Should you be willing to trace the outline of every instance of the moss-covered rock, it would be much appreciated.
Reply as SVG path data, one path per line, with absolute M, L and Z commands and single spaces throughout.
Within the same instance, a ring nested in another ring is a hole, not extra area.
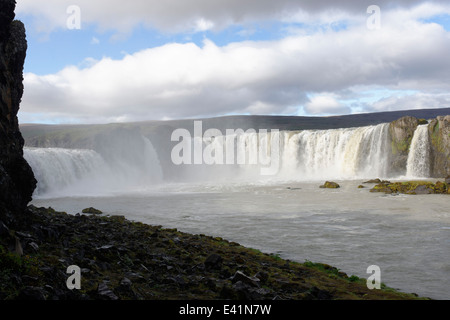
M 88 207 L 90 208 L 86 208 L 82 210 L 82 213 L 91 214 L 100 214 L 104 213 L 100 210 L 96 209 L 92 207 Z
M 418 119 L 418 124 L 420 125 L 424 125 L 428 124 L 428 121 L 425 119 Z
M 327 181 L 323 184 L 325 185 L 321 185 L 320 188 L 328 188 L 335 189 L 340 188 L 340 185 L 337 183 L 335 182 Z
M 370 191 L 373 192 L 383 192 L 388 194 L 395 193 L 399 193 L 415 195 L 420 194 L 448 194 L 448 190 L 449 186 L 444 182 L 439 181 L 435 183 L 427 181 L 410 181 L 406 182 L 399 182 L 391 183 L 379 184 L 373 187 Z
M 389 128 L 389 133 L 391 144 L 391 172 L 399 174 L 405 174 L 407 161 L 410 145 L 416 129 L 420 122 L 418 118 L 407 116 L 399 119 L 390 123 Z
M 428 129 L 431 142 L 431 157 L 430 161 L 431 165 L 431 173 L 433 177 L 440 177 L 450 175 L 450 116 L 441 116 L 443 117 L 438 117 L 430 122 Z

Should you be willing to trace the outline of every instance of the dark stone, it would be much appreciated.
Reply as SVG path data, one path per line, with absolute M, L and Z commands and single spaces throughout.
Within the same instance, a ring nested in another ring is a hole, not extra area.
M 19 300 L 46 300 L 45 296 L 45 292 L 43 288 L 37 287 L 25 287 L 19 294 L 17 298 Z
M 24 24 L 19 21 L 14 21 L 15 0 L 1 0 L 0 5 L 0 219 L 11 227 L 11 223 L 19 219 L 23 215 L 35 189 L 37 183 L 31 168 L 23 157 L 24 140 L 19 129 L 17 114 L 23 93 L 23 69 L 27 47 Z
M 260 283 L 264 283 L 268 280 L 269 276 L 267 272 L 263 271 L 259 271 L 255 276 L 257 278 L 262 282 Z
M 240 281 L 244 283 L 253 287 L 259 287 L 260 279 L 259 279 L 256 277 L 250 277 L 244 274 L 243 272 L 237 271 L 232 278 L 232 283 L 236 283 Z
M 328 291 L 324 290 L 322 290 L 314 286 L 314 287 L 311 288 L 309 292 L 309 298 L 311 298 L 315 300 L 329 300 L 333 297 L 332 296 Z
M 1 220 L 0 222 L 0 236 L 7 235 L 9 235 L 9 229 Z
M 216 254 L 211 254 L 213 255 L 208 256 L 204 263 L 206 268 L 211 269 L 220 269 L 222 265 L 223 259 L 220 255 Z
M 106 300 L 117 300 L 119 299 L 115 293 L 109 288 L 107 283 L 104 281 L 98 285 L 98 288 L 97 292 L 100 298 Z

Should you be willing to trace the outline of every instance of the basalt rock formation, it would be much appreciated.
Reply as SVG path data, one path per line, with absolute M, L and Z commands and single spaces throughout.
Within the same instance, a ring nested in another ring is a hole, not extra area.
M 20 132 L 17 115 L 23 92 L 23 69 L 27 47 L 25 28 L 22 22 L 14 20 L 15 0 L 0 0 L 0 221 L 9 224 L 25 210 L 31 199 L 36 183 L 33 172 L 23 156 L 23 149 L 24 141 Z
M 429 135 L 431 142 L 431 171 L 433 174 L 433 176 L 440 177 L 445 177 L 450 175 L 450 115 L 444 116 L 440 116 L 430 122 L 428 129 Z
M 429 122 L 428 127 L 430 152 L 428 161 L 429 163 L 431 177 L 440 178 L 444 178 L 450 174 L 450 115 L 445 116 L 439 116 Z M 389 127 L 389 131 L 391 147 L 390 171 L 395 174 L 405 174 L 405 170 L 412 140 L 417 127 L 428 123 L 423 119 L 419 119 L 410 116 L 406 116 L 390 123 Z
M 409 149 L 416 129 L 419 124 L 419 120 L 416 117 L 407 116 L 399 119 L 390 123 L 389 127 L 389 131 L 391 140 L 391 147 L 392 157 L 390 170 L 396 173 L 400 172 L 406 168 L 407 158 L 408 160 Z

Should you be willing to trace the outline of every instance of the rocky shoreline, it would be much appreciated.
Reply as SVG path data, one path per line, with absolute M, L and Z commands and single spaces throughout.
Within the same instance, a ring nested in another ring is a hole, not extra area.
M 0 300 L 7 300 L 308 300 L 401 300 L 420 299 L 417 295 L 398 292 L 383 285 L 381 290 L 368 290 L 365 279 L 348 275 L 329 265 L 310 262 L 300 263 L 282 259 L 278 255 L 267 254 L 220 238 L 182 233 L 176 230 L 129 221 L 122 216 L 106 216 L 98 212 L 72 215 L 49 208 L 39 208 L 30 205 L 24 218 L 14 226 L 9 228 L 0 223 Z M 67 268 L 74 265 L 81 269 L 80 289 L 68 289 L 67 282 L 71 274 L 67 273 Z

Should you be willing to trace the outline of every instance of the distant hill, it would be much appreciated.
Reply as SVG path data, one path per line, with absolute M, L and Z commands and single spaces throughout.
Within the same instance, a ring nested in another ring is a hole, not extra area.
M 443 115 L 450 115 L 450 108 L 443 108 L 441 109 L 426 109 L 371 113 L 324 117 L 286 116 L 244 115 L 197 119 L 188 119 L 164 121 L 151 121 L 128 123 L 121 123 L 101 125 L 59 125 L 25 124 L 21 124 L 21 131 L 26 141 L 37 136 L 46 135 L 63 130 L 66 132 L 84 130 L 88 131 L 93 130 L 97 131 L 101 127 L 138 127 L 142 130 L 144 134 L 149 133 L 150 134 L 161 129 L 164 131 L 180 128 L 192 129 L 193 120 L 202 120 L 203 124 L 203 129 L 216 128 L 222 131 L 226 129 L 235 129 L 240 128 L 244 130 L 251 128 L 256 130 L 263 129 L 296 130 L 330 129 L 356 127 L 372 125 L 394 121 L 404 116 L 412 116 L 417 118 L 430 119 Z
M 439 116 L 450 115 L 450 108 L 445 109 L 434 109 L 373 113 L 326 117 L 265 116 L 230 116 L 202 119 L 192 119 L 165 121 L 149 121 L 129 123 L 96 124 L 88 125 L 43 125 L 37 124 L 21 125 L 21 131 L 27 147 L 52 148 L 85 149 L 95 150 L 106 159 L 113 159 L 126 157 L 128 162 L 133 157 L 138 161 L 138 156 L 132 156 L 137 151 L 145 148 L 143 137 L 149 139 L 155 150 L 161 163 L 164 176 L 171 179 L 177 179 L 184 174 L 183 168 L 173 164 L 171 152 L 178 141 L 171 141 L 174 130 L 182 128 L 189 130 L 193 136 L 194 120 L 202 120 L 202 131 L 212 128 L 220 130 L 221 134 L 226 134 L 226 129 L 241 129 L 245 131 L 251 129 L 258 131 L 262 129 L 286 131 L 295 131 L 320 129 L 325 130 L 341 128 L 360 127 L 392 122 L 406 116 L 412 116 L 419 119 L 432 120 Z M 399 167 L 405 167 L 406 158 L 402 158 Z M 447 170 L 444 164 L 437 167 Z
M 246 116 L 227 116 L 202 119 L 204 128 L 216 128 L 220 130 L 228 129 L 240 128 L 245 130 L 250 128 L 259 129 L 299 130 L 328 129 L 358 127 L 390 122 L 394 121 L 404 116 L 412 116 L 421 119 L 431 119 L 441 115 L 450 115 L 450 108 L 442 109 L 429 109 L 371 113 L 324 117 L 286 116 L 260 116 L 256 115 Z M 191 124 L 193 120 L 174 120 L 163 122 L 166 125 L 173 127 L 184 127 Z

